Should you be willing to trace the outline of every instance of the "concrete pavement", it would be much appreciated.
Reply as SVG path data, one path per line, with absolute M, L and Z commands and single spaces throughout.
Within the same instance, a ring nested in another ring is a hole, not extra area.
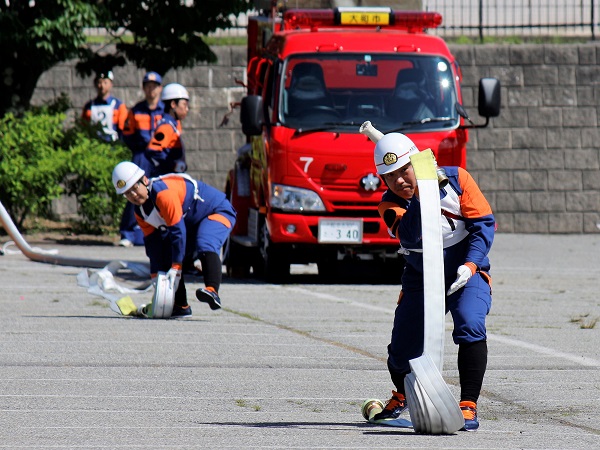
M 200 276 L 187 283 L 194 314 L 190 321 L 143 320 L 116 316 L 103 298 L 92 296 L 75 283 L 81 269 L 33 262 L 19 254 L 0 255 L 0 448 L 101 448 L 180 449 L 203 448 L 331 448 L 600 449 L 600 334 L 599 265 L 600 235 L 526 235 L 498 234 L 492 253 L 493 305 L 488 321 L 490 359 L 479 409 L 482 428 L 476 433 L 461 432 L 448 436 L 424 436 L 408 430 L 369 425 L 361 418 L 360 405 L 367 397 L 387 398 L 392 387 L 384 364 L 398 285 L 365 281 L 341 285 L 319 283 L 313 266 L 295 266 L 292 284 L 271 285 L 255 280 L 225 280 L 221 290 L 224 308 L 216 313 L 193 299 L 193 290 L 202 285 Z M 125 249 L 97 242 L 92 245 L 65 245 L 71 242 L 40 241 L 30 244 L 55 249 L 65 256 L 145 261 L 143 248 Z M 444 376 L 452 392 L 457 395 L 456 347 L 452 345 L 448 320 Z M 149 301 L 148 294 L 133 298 L 137 304 Z M 136 279 L 124 281 L 134 287 Z

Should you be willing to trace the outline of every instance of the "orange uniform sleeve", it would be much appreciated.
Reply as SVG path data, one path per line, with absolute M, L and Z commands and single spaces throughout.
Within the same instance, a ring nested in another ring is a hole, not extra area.
M 84 120 L 91 121 L 91 109 L 86 107 L 84 107 L 82 111 L 81 118 Z
M 463 192 L 461 196 L 461 212 L 464 218 L 478 218 L 493 214 L 492 213 L 491 207 L 471 175 L 465 170 L 459 167 L 458 170 L 458 180 Z
M 151 130 L 152 128 L 151 120 L 151 116 L 147 114 L 138 114 L 136 115 L 135 116 L 135 122 L 137 126 L 137 129 L 146 130 Z
M 186 188 L 185 179 L 175 176 L 173 177 L 166 177 L 161 180 L 169 187 L 157 193 L 155 203 L 157 208 L 165 222 L 168 227 L 176 225 L 183 219 L 183 205 L 186 194 Z M 138 223 L 143 232 L 144 236 L 148 236 L 157 229 L 148 223 L 136 213 L 135 216 Z
M 393 235 L 399 239 L 398 232 L 398 227 L 399 223 L 403 216 L 406 212 L 406 208 L 400 207 L 397 203 L 386 201 L 382 201 L 378 206 L 378 210 L 381 217 Z
M 171 148 L 175 147 L 175 145 L 179 137 L 178 133 L 173 128 L 170 124 L 166 123 L 162 123 L 156 130 L 148 146 L 149 150 L 157 151 L 161 151 L 164 149 Z
M 123 130 L 123 134 L 126 136 L 130 136 L 131 135 L 135 132 L 136 128 L 136 119 L 134 114 L 132 110 L 130 110 L 127 115 L 124 126 Z
M 185 198 L 186 190 L 185 179 L 178 177 L 162 179 L 169 188 L 158 193 L 156 197 L 156 204 L 167 226 L 172 226 L 180 222 L 183 216 L 183 211 L 182 206 Z
M 121 103 L 121 104 L 118 108 L 117 113 L 113 119 L 113 123 L 117 125 L 117 129 L 122 131 L 125 130 L 125 127 L 129 112 L 127 107 L 125 103 Z

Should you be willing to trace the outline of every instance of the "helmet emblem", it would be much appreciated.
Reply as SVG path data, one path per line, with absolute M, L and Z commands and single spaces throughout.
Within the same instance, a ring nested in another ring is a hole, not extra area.
M 383 163 L 387 166 L 395 164 L 398 160 L 398 158 L 396 154 L 389 152 L 390 153 L 386 153 L 383 157 Z
M 378 189 L 381 182 L 380 178 L 375 175 L 371 173 L 368 174 L 368 175 L 362 178 L 360 183 L 362 188 L 366 190 L 367 191 L 375 191 Z
M 120 189 L 124 187 L 125 187 L 126 183 L 124 180 L 118 180 L 116 186 L 118 186 L 116 187 Z

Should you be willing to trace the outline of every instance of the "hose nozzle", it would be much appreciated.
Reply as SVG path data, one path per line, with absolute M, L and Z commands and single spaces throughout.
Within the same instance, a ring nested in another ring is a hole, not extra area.
M 445 170 L 441 167 L 436 164 L 436 172 L 438 180 L 439 187 L 441 188 L 445 187 L 448 183 L 449 181 L 446 174 Z
M 366 135 L 372 142 L 376 144 L 384 135 L 383 133 L 375 128 L 370 121 L 366 121 L 360 126 L 359 131 L 360 133 Z M 438 166 L 436 161 L 436 172 L 440 188 L 445 187 L 449 181 L 447 177 L 444 169 Z
M 372 125 L 370 121 L 366 121 L 359 127 L 359 132 L 369 137 L 369 138 L 373 143 L 377 143 L 384 135 Z

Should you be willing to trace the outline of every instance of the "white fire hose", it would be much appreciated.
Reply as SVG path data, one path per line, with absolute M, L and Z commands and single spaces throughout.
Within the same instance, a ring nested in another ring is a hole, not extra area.
M 439 188 L 448 181 L 441 177 L 432 150 L 426 149 L 410 157 L 418 184 L 421 212 L 423 252 L 424 304 L 424 351 L 422 356 L 409 361 L 412 372 L 405 377 L 405 388 L 411 420 L 415 431 L 426 434 L 452 434 L 464 426 L 464 419 L 459 406 L 441 375 L 443 367 L 445 306 L 443 247 L 441 228 L 441 212 Z M 366 135 L 375 143 L 384 136 L 376 129 L 367 120 L 360 128 L 360 132 Z
M 2 203 L 0 201 L 0 222 L 15 244 L 24 255 L 33 261 L 58 265 L 88 268 L 77 275 L 78 285 L 87 288 L 89 293 L 101 296 L 109 301 L 111 310 L 122 315 L 138 315 L 138 310 L 129 295 L 123 297 L 117 294 L 132 294 L 145 293 L 151 289 L 149 264 L 145 263 L 126 261 L 116 261 L 71 257 L 58 255 L 56 250 L 45 250 L 31 247 L 22 236 Z M 121 269 L 128 269 L 137 275 L 148 280 L 138 288 L 129 288 L 121 286 L 115 282 L 113 277 Z M 154 318 L 168 318 L 172 309 L 173 297 L 173 290 L 159 289 L 154 298 L 159 297 L 161 305 L 166 305 L 162 314 L 156 314 Z M 96 268 L 102 270 L 92 272 L 89 268 Z M 3 251 L 8 253 L 6 244 Z
M 442 377 L 444 342 L 445 298 L 443 247 L 441 224 L 439 184 L 436 169 L 435 159 L 431 150 L 427 149 L 410 157 L 418 184 L 421 212 L 423 256 L 424 302 L 425 321 L 424 336 L 424 355 L 409 361 L 412 372 L 405 377 L 405 388 L 410 415 L 415 431 L 428 434 L 452 434 L 464 426 L 464 419 L 459 406 Z
M 57 255 L 56 252 L 38 249 L 34 249 L 27 243 L 18 230 L 2 203 L 0 201 L 0 221 L 10 237 L 25 256 L 34 261 L 59 265 L 78 267 L 83 267 L 100 268 L 104 267 L 110 263 L 110 261 L 93 259 L 68 257 Z

